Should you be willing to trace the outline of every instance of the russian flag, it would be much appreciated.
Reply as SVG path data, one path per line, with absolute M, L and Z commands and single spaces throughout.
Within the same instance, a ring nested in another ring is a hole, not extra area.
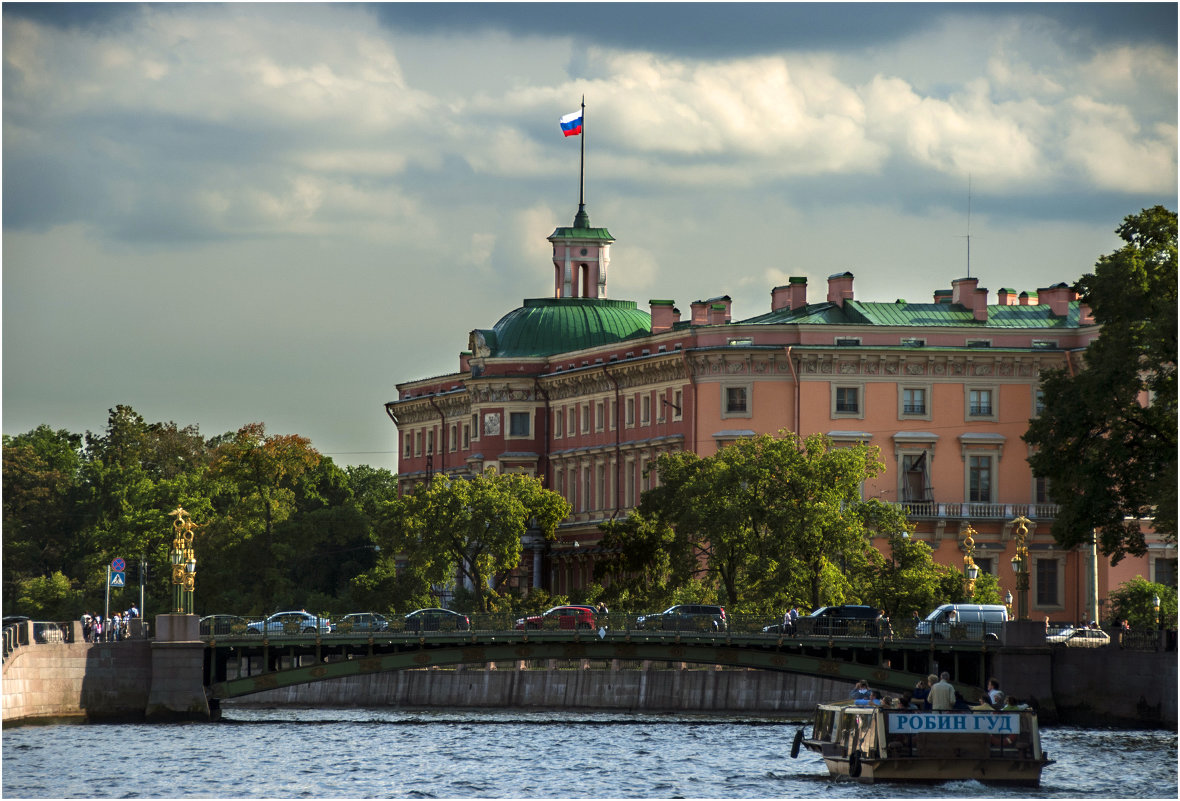
M 573 136 L 582 134 L 583 114 L 581 110 L 563 116 L 560 120 L 560 126 L 565 136 Z

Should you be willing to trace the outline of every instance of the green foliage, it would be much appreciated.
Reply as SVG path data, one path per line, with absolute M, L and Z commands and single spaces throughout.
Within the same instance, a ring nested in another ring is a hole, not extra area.
M 1042 380 L 1045 411 L 1031 422 L 1024 439 L 1036 449 L 1029 460 L 1035 474 L 1049 479 L 1053 500 L 1061 506 L 1052 528 L 1055 540 L 1067 549 L 1089 541 L 1093 529 L 1098 528 L 1101 550 L 1116 563 L 1127 554 L 1143 555 L 1147 548 L 1139 520 L 1151 517 L 1154 528 L 1167 541 L 1176 542 L 1177 454 L 1177 218 L 1175 212 L 1157 206 L 1126 218 L 1117 232 L 1127 245 L 1099 259 L 1094 272 L 1083 277 L 1075 287 L 1101 327 L 1101 335 L 1085 351 L 1083 368 L 1073 376 L 1066 370 L 1048 372 Z
M 1127 620 L 1133 630 L 1148 630 L 1158 628 L 1161 618 L 1165 628 L 1176 629 L 1177 611 L 1177 588 L 1148 581 L 1141 576 L 1137 577 L 1122 584 L 1109 594 L 1111 627 L 1118 625 L 1123 620 Z M 1160 610 L 1157 617 L 1153 600 L 1157 595 L 1160 599 Z
M 81 602 L 81 593 L 73 587 L 69 579 L 59 571 L 54 571 L 51 575 L 32 577 L 20 580 L 16 592 L 16 603 L 11 609 L 37 620 L 51 620 L 56 621 L 71 620 L 80 616 Z

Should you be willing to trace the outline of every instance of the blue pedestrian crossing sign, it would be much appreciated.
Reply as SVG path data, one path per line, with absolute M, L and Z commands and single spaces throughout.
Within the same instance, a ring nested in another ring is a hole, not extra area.
M 112 572 L 110 579 L 110 587 L 125 587 L 125 572 Z

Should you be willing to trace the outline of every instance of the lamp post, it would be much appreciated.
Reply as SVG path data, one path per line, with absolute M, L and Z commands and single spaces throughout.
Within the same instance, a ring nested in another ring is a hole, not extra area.
M 963 543 L 963 547 L 965 554 L 963 559 L 964 563 L 964 573 L 966 577 L 966 594 L 968 599 L 972 599 L 974 594 L 975 584 L 978 577 L 979 570 L 973 559 L 973 555 L 975 548 L 973 535 L 977 533 L 969 524 L 966 529 Z
M 1161 612 L 1161 600 L 1158 594 L 1155 594 L 1152 599 L 1154 612 L 1156 618 L 1158 629 L 1162 631 L 1163 629 L 1163 622 Z
M 194 599 L 196 564 L 195 553 L 193 549 L 193 532 L 196 527 L 187 511 L 178 506 L 170 515 L 174 517 L 173 525 L 174 537 L 170 551 L 170 560 L 172 569 L 173 601 L 173 613 L 178 614 L 194 614 Z
M 1012 610 L 1013 596 L 1010 590 L 1005 593 L 1004 599 L 1007 609 L 1007 613 L 1010 620 L 1012 617 Z
M 1016 527 L 1016 553 L 1011 561 L 1013 570 L 1016 576 L 1016 584 L 1018 604 L 1018 620 L 1028 620 L 1029 559 L 1026 541 L 1030 520 L 1022 515 L 1010 522 Z

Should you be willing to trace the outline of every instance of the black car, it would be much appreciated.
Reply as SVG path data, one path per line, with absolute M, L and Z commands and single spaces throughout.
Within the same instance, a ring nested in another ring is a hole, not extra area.
M 405 615 L 404 622 L 405 631 L 417 632 L 428 631 L 465 631 L 470 630 L 470 620 L 466 615 L 442 608 L 423 608 Z
M 381 614 L 368 612 L 354 613 L 345 615 L 332 625 L 332 633 L 365 633 L 380 632 L 388 630 L 389 626 L 388 620 Z
M 868 605 L 840 605 L 822 607 L 797 621 L 797 632 L 803 636 L 879 636 L 878 609 Z
M 696 604 L 679 604 L 671 607 L 660 613 L 641 616 L 636 619 L 636 627 L 642 629 L 680 630 L 697 631 L 724 631 L 728 627 L 724 608 L 718 605 Z
M 202 617 L 199 622 L 199 636 L 221 636 L 242 635 L 246 633 L 250 621 L 243 617 L 229 614 L 216 614 Z

